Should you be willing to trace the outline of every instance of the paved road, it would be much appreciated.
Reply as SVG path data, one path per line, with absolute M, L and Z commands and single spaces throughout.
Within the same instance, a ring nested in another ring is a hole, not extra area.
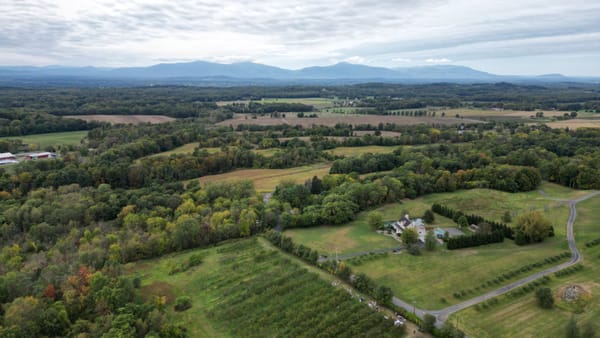
M 467 308 L 489 299 L 503 294 L 539 278 L 556 272 L 578 263 L 581 259 L 581 255 L 576 245 L 573 230 L 573 226 L 576 216 L 576 204 L 600 194 L 600 191 L 598 191 L 577 199 L 568 201 L 570 208 L 570 213 L 567 225 L 567 239 L 572 256 L 571 260 L 567 262 L 558 265 L 536 273 L 495 290 L 482 295 L 440 310 L 425 310 L 414 307 L 414 305 L 393 297 L 392 302 L 396 305 L 401 307 L 410 312 L 413 312 L 422 319 L 426 314 L 433 314 L 437 319 L 437 327 L 441 326 L 445 321 L 449 315 Z

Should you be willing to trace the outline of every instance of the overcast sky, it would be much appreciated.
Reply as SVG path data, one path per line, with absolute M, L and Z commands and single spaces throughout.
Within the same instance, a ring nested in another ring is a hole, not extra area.
M 600 0 L 522 0 L 518 1 L 458 0 L 441 1 L 399 0 L 289 0 L 234 1 L 228 0 L 208 0 L 204 1 L 170 0 L 109 1 L 99 0 L 0 0 L 0 65 L 141 66 L 164 62 L 203 60 L 225 63 L 250 61 L 294 69 L 316 65 L 327 65 L 343 61 L 387 67 L 402 67 L 437 64 L 463 65 L 498 74 L 535 74 L 558 73 L 569 75 L 600 76 Z

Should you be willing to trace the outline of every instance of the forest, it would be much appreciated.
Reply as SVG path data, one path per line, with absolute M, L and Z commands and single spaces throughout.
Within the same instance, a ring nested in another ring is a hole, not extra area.
M 477 188 L 489 188 L 509 192 L 535 191 L 543 180 L 578 189 L 600 189 L 600 129 L 565 130 L 510 122 L 493 122 L 470 126 L 462 134 L 451 126 L 351 125 L 341 123 L 333 127 L 253 126 L 239 130 L 214 124 L 233 115 L 233 110 L 217 106 L 214 100 L 259 98 L 265 95 L 291 97 L 315 96 L 316 88 L 222 88 L 155 87 L 123 89 L 0 89 L 0 112 L 4 123 L 0 132 L 11 135 L 64 130 L 89 130 L 82 144 L 58 147 L 59 159 L 40 161 L 26 161 L 0 170 L 0 336 L 136 336 L 185 337 L 185 328 L 169 322 L 164 307 L 138 297 L 139 280 L 124 273 L 123 264 L 264 233 L 276 245 L 314 265 L 317 253 L 276 236 L 269 229 L 343 224 L 354 219 L 359 212 L 390 203 L 434 193 Z M 448 100 L 468 100 L 483 105 L 501 101 L 514 105 L 575 104 L 596 110 L 599 94 L 565 88 L 500 85 L 442 85 L 412 86 L 389 85 L 330 87 L 327 95 L 371 95 L 378 97 L 410 95 L 428 105 Z M 257 193 L 250 180 L 200 184 L 196 178 L 245 168 L 262 169 L 290 168 L 323 162 L 331 166 L 329 174 L 302 182 L 280 181 L 270 200 Z M 57 115 L 88 114 L 160 114 L 184 118 L 163 124 L 113 125 L 62 119 Z M 327 151 L 339 147 L 357 147 L 375 145 L 395 146 L 389 153 L 342 156 Z M 495 226 L 493 234 L 470 239 L 469 245 L 501 240 L 511 234 L 504 224 L 490 222 Z M 0 151 L 27 149 L 27 145 L 14 140 L 0 140 Z M 397 136 L 368 135 L 352 136 L 358 130 L 399 132 Z M 193 153 L 159 154 L 193 142 Z M 357 287 L 377 296 L 378 290 L 362 277 Z M 258 112 L 285 109 L 267 104 L 251 106 Z M 434 211 L 452 218 L 451 211 L 440 206 Z M 299 105 L 285 110 L 311 111 L 310 106 Z M 214 311 L 214 317 L 225 321 L 226 314 Z M 479 222 L 477 215 L 466 215 L 470 221 Z M 370 321 L 363 324 L 376 332 Z M 272 150 L 268 155 L 258 150 Z

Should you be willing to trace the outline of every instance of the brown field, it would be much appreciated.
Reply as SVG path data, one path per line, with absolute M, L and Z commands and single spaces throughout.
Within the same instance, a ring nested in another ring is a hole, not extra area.
M 330 164 L 317 164 L 310 166 L 297 167 L 286 169 L 248 169 L 238 170 L 227 173 L 206 176 L 199 178 L 200 183 L 223 181 L 252 180 L 257 191 L 262 193 L 273 191 L 278 184 L 283 180 L 291 180 L 297 183 L 302 183 L 306 180 L 316 176 L 321 177 L 329 173 Z
M 392 123 L 404 125 L 416 125 L 420 124 L 441 125 L 456 125 L 462 123 L 482 123 L 482 121 L 471 119 L 463 119 L 444 117 L 446 118 L 436 117 L 413 117 L 391 116 L 367 115 L 331 117 L 307 118 L 285 117 L 287 118 L 272 118 L 267 116 L 254 119 L 249 118 L 245 115 L 240 114 L 232 119 L 223 121 L 217 124 L 222 125 L 235 127 L 246 124 L 251 125 L 262 125 L 266 126 L 287 124 L 288 125 L 300 125 L 304 127 L 310 127 L 314 125 L 334 126 L 339 123 L 347 123 L 352 125 L 367 124 L 376 125 L 380 123 Z
M 398 137 L 402 135 L 402 133 L 393 131 L 380 131 L 382 137 Z M 370 135 L 374 135 L 375 131 L 370 131 L 363 130 L 359 131 L 355 131 L 352 133 L 356 136 L 362 136 L 370 134 Z
M 436 112 L 437 115 L 441 114 L 441 110 L 446 113 L 446 118 L 455 118 L 455 115 L 458 114 L 465 117 L 515 117 L 528 118 L 531 116 L 535 116 L 536 112 L 542 111 L 544 113 L 544 117 L 551 117 L 562 116 L 568 112 L 562 111 L 543 110 L 527 111 L 504 110 L 484 109 L 478 109 L 460 108 L 455 109 L 443 109 Z
M 600 119 L 573 119 L 571 120 L 567 120 L 551 122 L 546 123 L 549 127 L 554 128 L 567 128 L 571 129 L 586 128 L 600 128 Z
M 68 115 L 64 118 L 80 119 L 90 122 L 88 121 L 108 122 L 112 124 L 134 124 L 149 123 L 154 124 L 170 122 L 176 119 L 171 117 L 160 115 Z

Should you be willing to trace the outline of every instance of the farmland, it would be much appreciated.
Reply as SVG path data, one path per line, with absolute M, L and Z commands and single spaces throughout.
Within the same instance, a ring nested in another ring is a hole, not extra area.
M 371 153 L 375 154 L 382 153 L 389 153 L 400 147 L 392 146 L 365 146 L 363 147 L 340 147 L 327 151 L 332 154 L 338 156 L 356 156 L 367 153 Z
M 330 285 L 331 277 L 323 281 L 322 275 L 308 270 L 301 263 L 281 253 L 264 242 L 255 238 L 222 245 L 209 249 L 195 251 L 129 266 L 129 271 L 142 277 L 142 295 L 150 301 L 154 297 L 166 296 L 169 320 L 187 328 L 189 336 L 247 336 L 251 337 L 284 336 L 312 337 L 326 333 L 333 336 L 362 334 L 381 337 L 399 335 L 392 322 L 349 295 L 341 286 Z M 169 275 L 172 266 L 180 264 L 191 256 L 200 254 L 203 258 L 201 265 L 185 272 Z M 173 298 L 186 295 L 191 298 L 192 307 L 188 311 L 179 312 L 173 311 Z
M 317 165 L 298 167 L 286 169 L 251 169 L 237 170 L 232 172 L 221 174 L 205 176 L 198 180 L 202 183 L 221 181 L 234 181 L 244 179 L 252 180 L 254 184 L 255 188 L 258 192 L 272 192 L 279 183 L 284 180 L 290 180 L 298 183 L 302 183 L 306 180 L 311 178 L 315 175 L 321 177 L 329 173 L 330 166 L 326 164 L 317 164 Z
M 478 123 L 482 122 L 475 119 L 465 119 L 432 117 L 413 117 L 391 116 L 367 115 L 342 116 L 338 117 L 301 118 L 293 117 L 272 118 L 268 116 L 258 117 L 254 119 L 250 118 L 246 115 L 240 114 L 234 118 L 220 122 L 217 124 L 235 128 L 239 125 L 261 125 L 265 126 L 280 125 L 300 125 L 304 127 L 310 127 L 314 125 L 334 126 L 339 123 L 347 123 L 353 125 L 366 124 L 377 125 L 380 123 L 394 123 L 400 125 L 416 125 L 420 124 L 441 125 L 457 125 L 463 123 L 467 124 Z
M 113 124 L 131 124 L 152 123 L 152 124 L 169 122 L 176 120 L 172 117 L 160 115 L 66 115 L 65 118 L 82 119 L 80 120 L 90 121 L 107 122 Z
M 587 201 L 577 204 L 577 218 L 575 224 L 575 238 L 584 258 L 583 263 L 583 270 L 564 277 L 553 277 L 549 285 L 553 292 L 557 305 L 552 309 L 541 309 L 537 304 L 533 292 L 518 298 L 498 297 L 500 303 L 484 310 L 469 308 L 454 315 L 449 319 L 453 322 L 458 322 L 460 326 L 469 336 L 486 337 L 513 336 L 518 335 L 524 337 L 538 337 L 542 332 L 547 334 L 559 332 L 564 332 L 568 321 L 572 315 L 581 326 L 591 322 L 598 329 L 596 320 L 600 315 L 600 286 L 597 282 L 600 271 L 599 267 L 600 259 L 600 246 L 587 247 L 585 243 L 600 237 L 600 229 L 597 225 L 600 221 L 600 212 L 598 208 L 600 197 L 596 197 Z M 574 307 L 561 299 L 560 289 L 573 284 L 580 285 L 590 292 L 591 297 L 583 303 L 583 307 Z
M 561 129 L 567 128 L 571 129 L 586 128 L 600 128 L 600 119 L 573 119 L 571 120 L 567 120 L 550 122 L 546 123 L 549 127 L 554 128 L 563 128 Z
M 167 156 L 179 154 L 192 154 L 197 147 L 198 147 L 198 143 L 189 143 L 182 146 L 175 148 L 171 150 L 154 154 L 148 156 L 146 157 Z M 220 148 L 203 148 L 203 150 L 205 150 L 209 153 L 213 153 L 221 151 L 220 150 Z
M 87 136 L 87 131 L 75 131 L 71 132 L 62 132 L 42 134 L 29 135 L 25 136 L 5 137 L 0 139 L 19 139 L 25 144 L 33 145 L 39 149 L 44 149 L 45 147 L 62 145 L 79 144 L 83 138 Z

